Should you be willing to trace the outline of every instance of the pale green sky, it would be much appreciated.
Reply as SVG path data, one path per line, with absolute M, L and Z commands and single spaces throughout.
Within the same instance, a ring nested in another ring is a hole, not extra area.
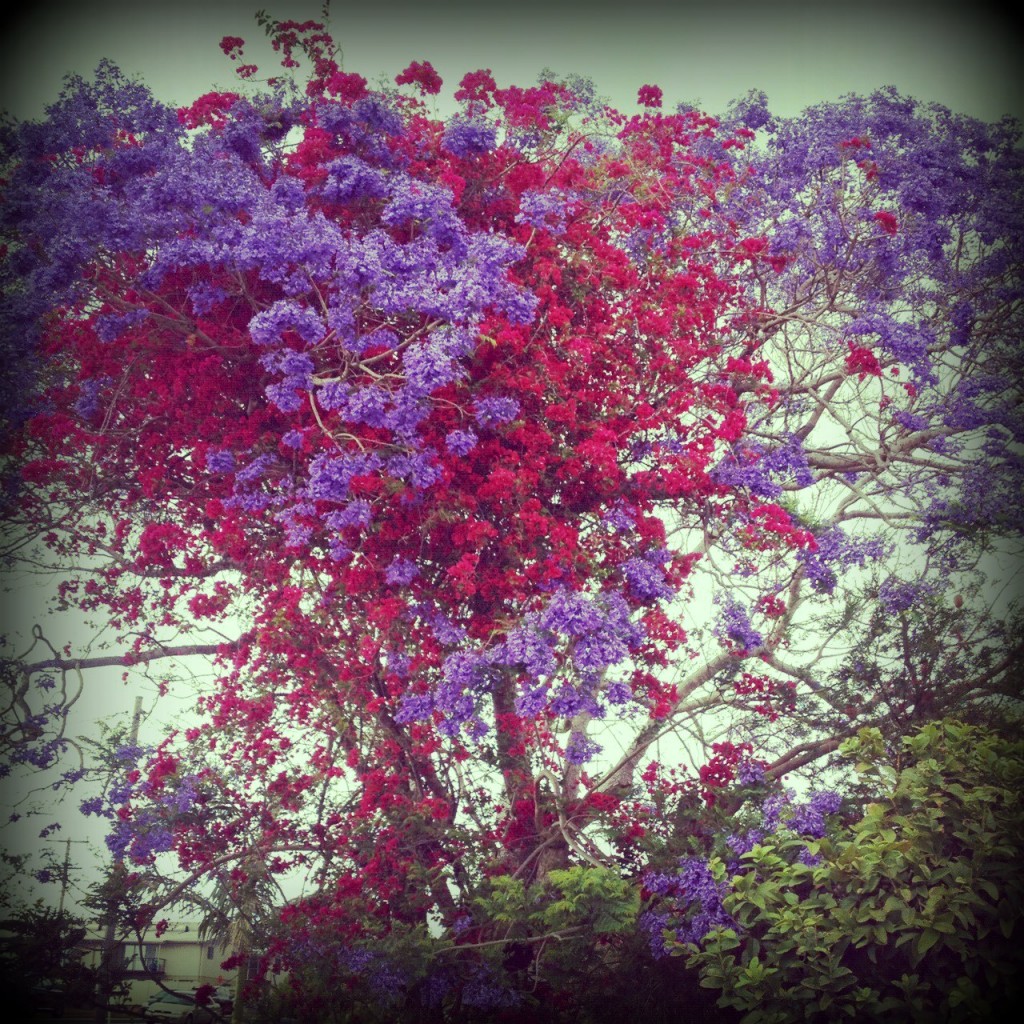
M 392 76 L 414 59 L 430 59 L 452 89 L 466 71 L 489 66 L 501 84 L 531 84 L 545 65 L 562 74 L 575 72 L 593 77 L 600 93 L 617 105 L 633 110 L 637 87 L 648 82 L 662 86 L 668 102 L 687 101 L 715 113 L 752 88 L 764 88 L 776 112 L 793 115 L 810 103 L 891 84 L 908 94 L 992 121 L 1005 113 L 1024 114 L 1019 61 L 1021 34 L 1006 13 L 996 14 L 997 5 L 874 1 L 832 8 L 805 0 L 717 3 L 584 0 L 517 0 L 497 10 L 483 0 L 442 2 L 390 0 L 369 5 L 334 0 L 331 23 L 345 50 L 346 68 L 372 79 L 382 72 Z M 277 18 L 318 18 L 321 0 L 173 0 L 50 0 L 6 20 L 4 58 L 0 65 L 0 104 L 19 118 L 35 118 L 56 95 L 66 71 L 90 72 L 104 55 L 145 79 L 160 97 L 179 102 L 235 80 L 216 43 L 226 33 L 265 43 L 252 15 L 263 4 Z

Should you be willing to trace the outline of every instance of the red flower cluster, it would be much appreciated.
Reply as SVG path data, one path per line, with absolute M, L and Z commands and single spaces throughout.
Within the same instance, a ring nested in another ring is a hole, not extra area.
M 899 225 L 898 221 L 895 215 L 888 211 L 878 211 L 873 216 L 874 221 L 878 223 L 884 232 L 892 237 L 898 233 Z
M 224 36 L 219 45 L 224 54 L 233 60 L 237 60 L 241 56 L 244 45 L 244 39 L 233 36 Z
M 699 781 L 706 787 L 702 795 L 708 806 L 714 806 L 718 798 L 715 791 L 727 787 L 736 777 L 737 766 L 749 757 L 753 748 L 751 743 L 736 744 L 726 741 L 712 744 L 713 754 L 707 763 L 699 768 Z
M 654 85 L 647 84 L 639 87 L 637 100 L 638 104 L 642 106 L 656 108 L 661 107 L 662 103 L 663 95 L 661 88 Z
M 336 72 L 326 80 L 325 90 L 328 94 L 350 102 L 360 99 L 367 94 L 367 80 L 360 75 L 352 73 Z
M 850 374 L 857 374 L 862 381 L 866 375 L 881 376 L 882 371 L 881 366 L 875 354 L 869 349 L 859 346 L 852 342 L 847 342 L 849 352 L 845 361 L 846 372 Z
M 443 83 L 440 77 L 429 61 L 413 61 L 405 70 L 395 77 L 396 83 L 400 85 L 407 84 L 417 84 L 422 95 L 435 95 L 439 93 Z

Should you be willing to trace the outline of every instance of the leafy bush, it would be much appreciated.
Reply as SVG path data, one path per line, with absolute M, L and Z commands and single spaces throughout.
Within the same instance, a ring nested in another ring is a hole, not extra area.
M 701 972 L 703 986 L 723 990 L 719 1003 L 746 1011 L 743 1024 L 775 1024 L 794 1020 L 987 1021 L 1021 995 L 1021 912 L 1024 889 L 1019 876 L 1024 818 L 1020 794 L 1024 778 L 1024 745 L 978 727 L 945 722 L 929 724 L 904 741 L 895 765 L 886 763 L 879 731 L 866 728 L 843 746 L 864 783 L 875 787 L 878 797 L 867 804 L 858 820 L 825 839 L 807 842 L 786 829 L 770 836 L 743 857 L 722 904 L 737 927 L 712 929 L 700 946 L 665 940 Z M 726 864 L 715 859 L 709 867 L 720 882 L 726 878 Z

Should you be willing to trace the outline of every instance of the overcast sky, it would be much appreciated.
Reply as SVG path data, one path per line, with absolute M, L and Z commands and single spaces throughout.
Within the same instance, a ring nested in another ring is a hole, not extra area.
M 897 0 L 828 6 L 820 0 L 702 2 L 522 0 L 498 6 L 482 0 L 395 0 L 356 4 L 334 0 L 330 25 L 344 49 L 346 69 L 373 79 L 383 72 L 392 77 L 412 60 L 430 59 L 452 90 L 466 71 L 489 66 L 500 84 L 533 84 L 541 68 L 592 76 L 600 94 L 631 110 L 640 84 L 659 84 L 671 104 L 686 100 L 715 114 L 752 88 L 765 89 L 776 113 L 795 114 L 808 104 L 890 84 L 919 99 L 935 101 L 986 120 L 1024 113 L 1019 67 L 1021 34 L 1007 13 L 996 13 L 997 5 Z M 66 72 L 90 73 L 102 57 L 110 57 L 126 71 L 143 77 L 160 97 L 180 104 L 216 86 L 232 87 L 233 71 L 216 44 L 227 33 L 266 45 L 253 13 L 263 4 L 276 18 L 318 18 L 321 0 L 69 0 L 49 0 L 6 15 L 4 59 L 0 64 L 0 105 L 19 118 L 36 118 L 56 96 Z

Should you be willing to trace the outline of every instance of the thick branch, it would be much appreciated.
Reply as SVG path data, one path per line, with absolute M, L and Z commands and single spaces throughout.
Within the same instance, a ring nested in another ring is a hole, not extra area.
M 28 664 L 20 667 L 22 672 L 29 675 L 51 670 L 71 671 L 110 667 L 129 667 L 164 658 L 199 656 L 215 656 L 234 646 L 237 641 L 227 641 L 219 644 L 199 644 L 168 646 L 162 645 L 147 651 L 87 658 L 71 659 L 56 657 Z

